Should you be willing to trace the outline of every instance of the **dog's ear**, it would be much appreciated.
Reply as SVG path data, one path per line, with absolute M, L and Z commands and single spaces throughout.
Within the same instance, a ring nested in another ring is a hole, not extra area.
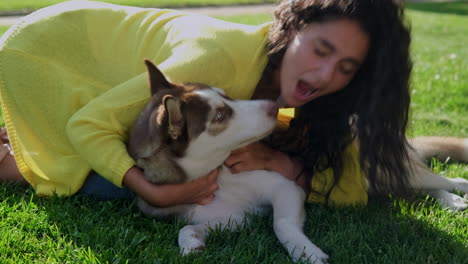
M 145 62 L 149 76 L 149 82 L 151 90 L 151 94 L 154 95 L 159 89 L 166 88 L 171 88 L 175 87 L 174 85 L 167 81 L 167 80 L 160 70 L 149 60 L 145 58 Z
M 167 112 L 168 118 L 168 132 L 170 136 L 173 140 L 175 140 L 182 134 L 182 130 L 184 125 L 184 120 L 181 109 L 181 105 L 180 100 L 179 100 L 171 95 L 165 95 L 163 98 L 163 102 L 165 109 L 166 114 Z

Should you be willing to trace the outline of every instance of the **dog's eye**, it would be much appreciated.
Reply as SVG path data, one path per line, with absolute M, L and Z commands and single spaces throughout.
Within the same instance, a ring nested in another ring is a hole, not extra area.
M 229 106 L 225 105 L 224 106 L 217 108 L 215 112 L 211 122 L 214 123 L 223 123 L 230 119 L 233 113 L 232 109 Z
M 213 118 L 213 122 L 222 122 L 224 120 L 225 116 L 224 112 L 220 110 L 218 110 L 215 115 L 214 120 Z

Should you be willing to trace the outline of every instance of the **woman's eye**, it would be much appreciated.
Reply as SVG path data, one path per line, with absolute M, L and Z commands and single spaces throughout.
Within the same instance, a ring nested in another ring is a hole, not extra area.
M 355 67 L 343 66 L 341 66 L 340 69 L 341 73 L 345 75 L 347 75 L 354 74 L 356 70 Z
M 327 54 L 327 53 L 321 50 L 316 48 L 315 50 L 314 48 L 314 52 L 317 56 L 321 57 L 325 57 Z

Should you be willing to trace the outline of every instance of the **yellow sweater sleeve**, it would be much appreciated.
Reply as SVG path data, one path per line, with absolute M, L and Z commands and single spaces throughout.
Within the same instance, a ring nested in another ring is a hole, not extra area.
M 88 162 L 93 169 L 118 186 L 122 186 L 123 176 L 130 167 L 134 165 L 134 160 L 128 155 L 125 143 L 128 137 L 128 128 L 132 126 L 134 121 L 142 110 L 151 95 L 147 83 L 147 73 L 143 73 L 111 89 L 107 92 L 92 100 L 71 117 L 67 125 L 66 130 L 68 137 L 79 155 Z

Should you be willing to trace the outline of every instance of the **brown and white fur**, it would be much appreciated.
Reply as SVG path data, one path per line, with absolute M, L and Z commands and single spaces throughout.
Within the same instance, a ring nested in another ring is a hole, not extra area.
M 138 166 L 142 167 L 148 180 L 155 183 L 171 183 L 187 181 L 207 174 L 217 167 L 222 166 L 218 181 L 219 189 L 215 194 L 215 200 L 207 205 L 184 205 L 167 208 L 156 208 L 139 199 L 137 203 L 142 212 L 152 217 L 182 217 L 191 223 L 180 230 L 178 241 L 182 254 L 186 254 L 204 249 L 206 236 L 209 228 L 217 227 L 235 229 L 244 222 L 245 212 L 263 213 L 268 206 L 273 208 L 273 227 L 279 241 L 283 244 L 294 261 L 301 259 L 316 263 L 323 263 L 329 257 L 308 239 L 302 231 L 305 215 L 303 204 L 305 199 L 304 191 L 293 182 L 276 172 L 259 170 L 241 173 L 234 175 L 222 164 L 232 150 L 256 141 L 270 133 L 275 126 L 277 109 L 275 103 L 268 101 L 249 101 L 233 100 L 226 97 L 220 89 L 194 84 L 179 86 L 169 83 L 158 69 L 151 62 L 146 61 L 149 73 L 152 98 L 134 126 L 129 143 L 129 152 L 136 161 Z M 447 143 L 435 144 L 436 139 L 419 139 L 412 142 L 417 152 L 411 152 L 412 175 L 409 182 L 414 189 L 428 191 L 444 205 L 456 210 L 464 209 L 467 205 L 466 200 L 452 193 L 455 189 L 468 194 L 468 181 L 464 179 L 449 179 L 431 172 L 421 161 L 421 156 L 440 154 L 452 154 L 441 152 L 447 147 Z M 460 160 L 468 160 L 467 142 L 456 142 L 452 150 L 460 152 Z
M 130 154 L 144 170 L 145 176 L 150 182 L 161 183 L 188 181 L 205 175 L 222 164 L 234 149 L 259 140 L 269 134 L 276 126 L 277 106 L 274 102 L 265 100 L 246 101 L 228 99 L 220 89 L 194 84 L 179 86 L 169 83 L 157 68 L 150 62 L 146 60 L 153 97 L 136 122 L 130 137 L 128 148 Z M 209 228 L 219 227 L 233 230 L 243 223 L 246 212 L 264 213 L 269 207 L 273 207 L 274 230 L 279 240 L 286 248 L 293 260 L 303 259 L 320 264 L 328 257 L 305 236 L 302 230 L 305 217 L 304 205 L 305 192 L 292 181 L 277 173 L 269 171 L 253 171 L 231 175 L 230 170 L 223 166 L 218 179 L 219 188 L 215 194 L 215 198 L 209 205 L 184 205 L 167 208 L 155 208 L 138 198 L 137 205 L 147 215 L 158 218 L 171 216 L 184 218 L 191 223 L 180 230 L 178 241 L 182 254 L 186 254 L 204 249 L 206 236 Z

